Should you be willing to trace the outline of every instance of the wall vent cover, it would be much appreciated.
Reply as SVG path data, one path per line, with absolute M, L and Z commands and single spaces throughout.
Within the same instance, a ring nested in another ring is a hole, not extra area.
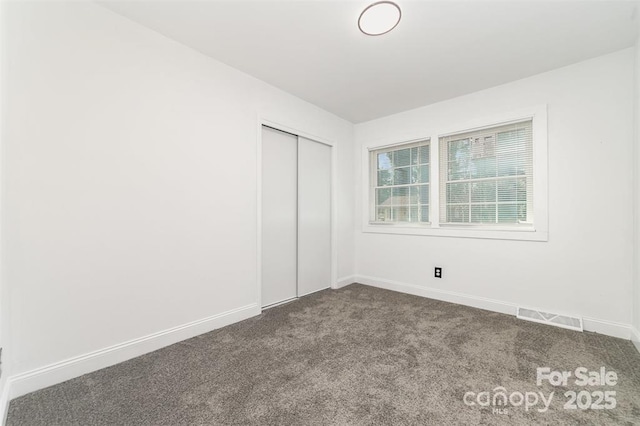
M 574 317 L 552 313 L 549 313 L 532 309 L 517 307 L 517 318 L 544 324 L 551 325 L 572 330 L 583 331 L 583 323 L 582 318 Z

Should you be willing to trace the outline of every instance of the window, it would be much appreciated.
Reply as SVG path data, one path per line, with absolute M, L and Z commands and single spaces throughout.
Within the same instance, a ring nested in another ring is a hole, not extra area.
M 421 142 L 400 145 L 390 148 L 385 148 L 371 151 L 370 156 L 372 176 L 371 195 L 372 205 L 370 221 L 376 223 L 430 223 L 429 213 L 430 151 L 429 139 Z
M 363 186 L 363 232 L 536 241 L 548 241 L 548 202 L 547 111 L 546 104 L 473 119 L 465 122 L 446 121 L 441 125 L 428 119 L 405 122 L 405 126 L 397 129 L 384 128 L 385 138 L 363 143 L 362 172 Z M 412 135 L 412 142 L 401 142 L 403 135 Z M 374 136 L 378 129 L 374 126 L 367 130 Z
M 464 133 L 455 134 L 439 138 L 440 160 L 440 224 L 473 225 L 531 225 L 533 221 L 533 171 L 532 120 Z

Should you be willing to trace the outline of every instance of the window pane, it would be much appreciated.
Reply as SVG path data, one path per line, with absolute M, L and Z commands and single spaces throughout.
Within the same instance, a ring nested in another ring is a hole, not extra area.
M 526 154 L 526 150 L 528 135 L 526 129 L 519 129 L 510 131 L 497 133 L 498 176 L 513 176 L 526 174 L 526 165 L 528 161 L 528 157 Z
M 504 202 L 507 201 L 526 201 L 527 197 L 526 178 L 515 179 L 503 180 L 498 182 L 498 201 Z
M 411 148 L 411 164 L 413 165 L 417 165 L 419 162 L 419 149 L 418 147 L 415 147 Z
M 458 180 L 469 179 L 469 165 L 467 160 L 464 161 L 456 162 L 449 162 L 448 167 L 448 181 Z
M 511 179 L 507 180 L 502 180 L 498 182 L 498 201 L 502 202 L 509 201 L 517 201 L 517 195 L 518 187 L 516 179 Z
M 419 183 L 420 181 L 420 170 L 419 166 L 412 166 L 411 169 L 410 173 L 411 175 L 411 183 Z
M 496 181 L 482 181 L 480 182 L 471 182 L 471 202 L 496 202 Z
M 380 221 L 383 222 L 388 221 L 392 221 L 392 208 L 388 207 L 378 207 L 377 210 L 377 214 L 376 221 Z
M 394 151 L 394 166 L 397 167 L 407 166 L 410 165 L 410 154 L 411 150 L 408 148 L 406 149 L 405 149 Z
M 381 170 L 387 170 L 391 168 L 393 164 L 392 157 L 392 153 L 390 152 L 386 152 L 384 153 L 379 153 L 377 157 L 378 169 Z
M 410 167 L 405 167 L 401 168 L 398 168 L 394 170 L 394 185 L 400 185 L 409 184 L 410 182 Z
M 411 187 L 410 188 L 410 204 L 418 204 L 419 202 L 419 187 L 417 186 L 413 186 Z
M 526 155 L 526 151 L 524 149 L 519 153 L 518 157 L 517 166 L 517 175 L 526 175 L 527 173 L 527 166 L 530 161 L 530 156 Z
M 470 168 L 470 178 L 479 178 L 496 177 L 496 160 L 495 156 L 490 158 L 482 158 L 476 159 L 471 161 Z
M 519 166 L 519 161 L 517 153 L 511 152 L 506 154 L 499 157 L 498 162 L 498 176 L 514 176 L 524 174 L 525 172 L 523 168 Z
M 419 163 L 422 164 L 427 164 L 429 163 L 430 155 L 430 146 L 426 145 L 428 146 L 423 146 L 419 147 Z
M 495 157 L 496 144 L 495 140 L 494 135 L 490 134 L 491 135 L 477 135 L 470 138 L 471 150 L 471 155 L 472 159 L 478 159 Z
M 448 205 L 447 208 L 447 222 L 462 223 L 469 223 L 469 205 Z
M 525 136 L 524 129 L 518 129 L 514 130 L 510 130 L 497 133 L 497 151 L 502 152 L 512 151 L 518 149 L 518 146 L 522 144 Z
M 469 203 L 469 183 L 448 183 L 446 193 L 447 203 Z
M 411 206 L 410 209 L 410 221 L 413 222 L 418 222 L 419 220 L 419 210 L 418 206 Z
M 448 144 L 448 160 L 457 162 L 460 161 L 468 161 L 470 156 L 470 148 L 469 139 L 461 139 L 457 140 L 451 141 Z
M 448 169 L 448 180 L 457 180 L 469 178 L 470 148 L 470 144 L 468 139 L 463 139 L 459 140 L 448 142 L 448 154 L 449 158 Z
M 517 180 L 517 200 L 520 201 L 527 201 L 527 179 L 525 178 L 521 178 Z
M 420 221 L 423 222 L 429 222 L 429 206 L 427 205 L 421 205 L 420 208 Z
M 518 204 L 502 204 L 498 205 L 498 223 L 516 223 L 519 221 L 526 221 L 526 203 L 520 203 Z
M 377 186 L 385 186 L 392 185 L 393 183 L 393 179 L 392 170 L 382 170 L 378 172 L 378 179 Z
M 471 222 L 476 223 L 496 223 L 496 204 L 484 204 L 482 205 L 471 205 Z
M 379 206 L 386 205 L 390 205 L 391 203 L 391 188 L 379 188 L 381 189 L 376 189 L 376 205 Z
M 421 165 L 419 166 L 415 166 L 411 167 L 411 183 L 429 183 L 429 165 Z
M 419 182 L 422 183 L 428 183 L 430 179 L 430 166 L 428 165 L 421 165 L 419 174 L 420 176 Z
M 409 187 L 405 186 L 406 187 L 397 187 L 393 188 L 393 198 L 390 204 L 397 205 L 405 205 L 410 204 L 409 195 L 410 195 L 410 191 Z
M 405 206 L 403 207 L 394 207 L 393 209 L 394 221 L 399 222 L 408 222 L 409 220 L 410 208 Z
M 419 188 L 419 203 L 424 204 L 429 204 L 429 185 L 421 185 L 417 188 Z

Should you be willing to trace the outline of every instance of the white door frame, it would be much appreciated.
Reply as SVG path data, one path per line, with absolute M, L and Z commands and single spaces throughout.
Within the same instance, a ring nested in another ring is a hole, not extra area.
M 262 125 L 267 126 L 278 130 L 305 138 L 332 147 L 331 162 L 331 268 L 331 288 L 337 288 L 337 191 L 337 143 L 308 133 L 298 128 L 280 123 L 260 116 L 257 121 L 256 162 L 257 226 L 256 257 L 257 273 L 257 287 L 256 291 L 257 297 L 256 304 L 262 308 Z

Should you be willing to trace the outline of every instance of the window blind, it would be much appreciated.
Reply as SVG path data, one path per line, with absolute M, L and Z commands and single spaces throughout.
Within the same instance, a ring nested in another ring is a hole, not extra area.
M 494 224 L 530 224 L 533 220 L 533 166 L 532 121 L 529 120 L 446 136 L 439 138 L 440 194 L 440 224 L 470 225 L 477 224 L 487 225 Z

